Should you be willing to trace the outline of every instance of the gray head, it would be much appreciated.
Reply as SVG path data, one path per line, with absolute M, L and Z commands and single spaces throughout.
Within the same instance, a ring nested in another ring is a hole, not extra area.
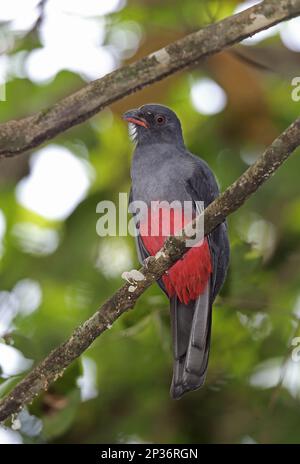
M 165 106 L 157 104 L 147 104 L 139 108 L 127 111 L 122 117 L 133 126 L 133 138 L 139 145 L 144 144 L 163 143 L 178 144 L 182 146 L 184 145 L 181 126 L 179 119 L 172 110 Z

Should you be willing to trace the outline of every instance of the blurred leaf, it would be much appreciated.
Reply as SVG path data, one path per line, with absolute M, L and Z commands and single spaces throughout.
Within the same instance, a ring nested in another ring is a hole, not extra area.
M 79 404 L 80 404 L 80 395 L 79 390 L 73 389 L 66 397 L 66 406 L 59 411 L 55 412 L 50 415 L 43 416 L 43 429 L 42 433 L 43 437 L 47 440 L 52 440 L 58 437 L 67 432 L 70 427 L 75 419 Z

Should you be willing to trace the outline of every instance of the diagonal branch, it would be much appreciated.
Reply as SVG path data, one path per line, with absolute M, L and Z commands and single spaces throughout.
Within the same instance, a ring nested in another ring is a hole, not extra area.
M 123 313 L 134 306 L 137 300 L 153 282 L 160 278 L 166 270 L 186 252 L 185 242 L 187 233 L 179 237 L 169 237 L 160 251 L 154 257 L 150 257 L 140 271 L 145 277 L 131 285 L 127 282 L 108 300 L 103 305 L 95 314 L 76 329 L 67 341 L 55 349 L 26 376 L 0 403 L 0 421 L 4 420 L 14 413 L 18 412 L 25 405 L 31 402 L 38 393 L 48 388 L 50 384 L 63 374 L 64 369 L 69 365 L 87 349 L 95 339 L 111 326 Z M 220 196 L 204 210 L 205 235 L 209 233 L 229 215 L 238 209 L 250 195 L 254 193 L 279 167 L 300 144 L 300 117 L 292 124 L 272 143 L 258 160 Z M 200 216 L 194 220 L 194 225 L 201 224 Z
M 0 158 L 17 155 L 37 146 L 70 128 L 86 120 L 112 103 L 154 82 L 162 79 L 181 69 L 193 66 L 202 59 L 233 45 L 258 32 L 290 18 L 300 15 L 300 0 L 266 0 L 238 14 L 234 15 L 191 34 L 157 51 L 130 65 L 119 69 L 98 80 L 91 82 L 80 90 L 57 103 L 52 107 L 33 115 L 20 120 L 13 120 L 0 125 Z

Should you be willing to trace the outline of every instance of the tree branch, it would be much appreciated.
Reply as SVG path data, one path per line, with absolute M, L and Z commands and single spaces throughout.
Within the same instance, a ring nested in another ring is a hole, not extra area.
M 17 155 L 37 146 L 54 137 L 58 134 L 86 120 L 110 104 L 154 82 L 162 79 L 181 69 L 193 66 L 201 59 L 218 52 L 262 30 L 300 14 L 300 0 L 266 0 L 261 3 L 239 13 L 191 34 L 167 46 L 128 66 L 119 69 L 87 85 L 75 93 L 65 98 L 50 108 L 20 120 L 14 120 L 0 125 L 0 158 Z
M 31 402 L 40 391 L 47 389 L 49 385 L 62 375 L 65 368 L 88 348 L 94 340 L 106 330 L 127 310 L 134 307 L 137 300 L 153 282 L 160 278 L 166 270 L 188 250 L 185 245 L 187 233 L 179 237 L 169 237 L 160 251 L 154 257 L 150 257 L 147 262 L 140 270 L 144 277 L 142 280 L 134 281 L 131 285 L 127 283 L 120 288 L 95 314 L 76 329 L 68 340 L 53 351 L 28 374 L 0 403 L 0 421 L 4 420 L 12 414 L 17 412 L 25 405 Z M 209 233 L 229 215 L 238 209 L 252 193 L 256 191 L 279 167 L 300 144 L 300 117 L 280 135 L 256 162 L 220 196 L 203 211 L 205 235 Z M 201 215 L 193 221 L 193 226 L 201 224 Z

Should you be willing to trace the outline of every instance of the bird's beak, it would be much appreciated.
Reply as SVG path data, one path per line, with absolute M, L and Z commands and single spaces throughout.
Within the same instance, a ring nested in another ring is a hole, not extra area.
M 138 110 L 134 109 L 135 110 L 130 110 L 123 114 L 123 119 L 127 121 L 136 125 L 138 125 L 148 129 L 149 127 L 149 125 L 145 118 L 141 117 Z

